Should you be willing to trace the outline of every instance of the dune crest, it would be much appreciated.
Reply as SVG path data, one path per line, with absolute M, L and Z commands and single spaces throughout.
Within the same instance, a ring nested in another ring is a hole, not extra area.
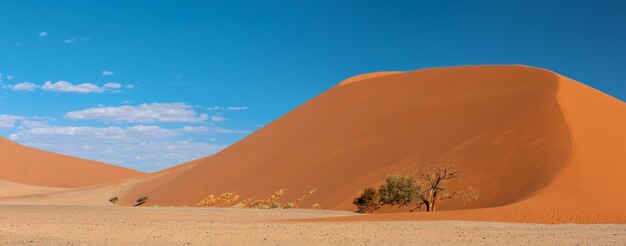
M 400 71 L 388 71 L 384 72 L 379 72 L 367 73 L 354 76 L 344 80 L 337 85 L 338 86 L 343 86 L 352 83 L 368 79 L 397 74 L 402 73 L 404 73 Z

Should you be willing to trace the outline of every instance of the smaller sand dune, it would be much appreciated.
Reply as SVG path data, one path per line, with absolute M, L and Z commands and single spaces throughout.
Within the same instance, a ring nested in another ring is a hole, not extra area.
M 47 187 L 41 186 L 37 186 L 25 184 L 2 180 L 0 180 L 0 198 L 7 197 L 25 196 L 32 195 L 60 192 L 70 190 L 72 189 L 67 188 Z
M 38 186 L 57 187 L 72 188 L 89 186 L 136 176 L 143 174 L 142 172 L 126 168 L 95 161 L 63 155 L 36 149 L 26 146 L 18 144 L 7 139 L 0 137 L 0 180 L 3 180 Z

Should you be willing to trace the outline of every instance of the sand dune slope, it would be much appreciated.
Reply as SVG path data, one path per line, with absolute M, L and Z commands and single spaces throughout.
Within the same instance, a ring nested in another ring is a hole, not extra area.
M 310 190 L 317 190 L 314 195 L 302 202 L 301 207 L 319 202 L 324 209 L 352 209 L 351 200 L 363 187 L 378 185 L 387 174 L 407 174 L 436 162 L 454 162 L 465 172 L 457 186 L 476 186 L 481 192 L 481 200 L 473 204 L 473 209 L 501 206 L 521 201 L 542 191 L 567 167 L 572 153 L 572 146 L 567 125 L 556 97 L 559 86 L 559 76 L 551 71 L 521 66 L 479 66 L 432 69 L 368 76 L 361 80 L 351 79 L 331 89 L 236 144 L 213 156 L 201 160 L 193 167 L 157 182 L 134 187 L 124 196 L 135 197 L 149 194 L 151 203 L 162 205 L 194 205 L 206 195 L 227 192 L 236 192 L 244 198 L 262 198 L 281 188 L 289 189 L 282 202 L 294 200 Z M 443 204 L 442 209 L 460 209 L 458 202 Z
M 143 174 L 138 171 L 94 161 L 57 154 L 36 149 L 21 145 L 4 138 L 0 137 L 0 180 L 12 181 L 24 184 L 53 187 L 81 187 L 98 184 L 130 177 Z

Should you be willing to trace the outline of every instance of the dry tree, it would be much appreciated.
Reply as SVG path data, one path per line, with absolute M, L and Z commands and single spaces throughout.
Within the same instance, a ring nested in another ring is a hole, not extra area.
M 436 211 L 436 206 L 438 201 L 452 198 L 459 193 L 457 192 L 450 192 L 447 188 L 447 183 L 452 179 L 459 177 L 460 171 L 456 169 L 454 164 L 449 164 L 445 165 L 437 165 L 424 168 L 419 175 L 419 180 L 422 187 L 422 191 L 420 195 L 422 202 L 418 204 L 418 209 L 422 205 L 426 206 L 426 211 Z

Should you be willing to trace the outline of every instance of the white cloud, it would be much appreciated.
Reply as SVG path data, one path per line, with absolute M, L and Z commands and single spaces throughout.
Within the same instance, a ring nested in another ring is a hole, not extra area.
M 15 127 L 16 122 L 25 118 L 21 116 L 9 115 L 4 114 L 0 114 L 0 129 L 11 129 Z
M 19 130 L 20 129 L 41 128 L 45 127 L 49 127 L 48 123 L 46 121 L 28 120 L 24 120 L 20 122 Z
M 43 31 L 45 32 L 41 32 L 37 35 L 42 38 L 48 36 L 48 32 L 47 32 Z
M 128 84 L 124 87 L 127 89 L 131 89 L 135 88 L 135 86 L 131 84 Z
M 89 83 L 84 83 L 75 85 L 69 82 L 65 81 L 60 81 L 53 83 L 50 81 L 46 81 L 42 87 L 42 90 L 47 91 L 65 92 L 82 93 L 100 93 L 105 91 L 105 89 L 96 85 Z
M 121 84 L 114 82 L 108 82 L 103 85 L 104 88 L 111 89 L 119 89 L 123 86 Z
M 241 106 L 239 107 L 227 107 L 227 110 L 235 111 L 236 110 L 245 110 L 249 108 L 246 106 Z
M 78 37 L 74 37 L 67 39 L 63 40 L 63 43 L 68 44 L 76 42 L 82 42 L 91 40 L 90 38 L 86 37 L 76 36 Z
M 222 122 L 227 120 L 226 118 L 219 116 L 214 116 L 216 115 L 212 116 L 211 115 L 211 120 L 215 122 Z
M 234 111 L 245 110 L 249 108 L 250 107 L 244 106 L 232 106 L 226 107 L 215 106 L 207 108 L 208 111 L 226 111 L 224 110 L 230 111 Z
M 243 134 L 247 134 L 251 133 L 251 131 L 245 130 L 236 130 L 223 128 L 217 127 L 210 127 L 210 132 L 213 133 L 225 134 L 230 133 Z
M 206 121 L 209 115 L 203 114 L 199 114 L 194 111 L 191 106 L 184 103 L 152 103 L 150 104 L 141 104 L 137 106 L 132 106 L 126 105 L 114 107 L 98 107 L 69 112 L 63 116 L 67 119 L 78 120 L 95 120 L 109 122 L 123 122 L 142 123 L 165 122 L 185 122 L 192 123 Z
M 115 75 L 115 73 L 111 71 L 102 71 L 102 76 L 110 76 Z
M 187 134 L 210 133 L 235 133 L 239 131 L 207 126 L 186 126 L 181 128 L 171 129 L 148 125 L 138 125 L 126 127 L 52 126 L 41 125 L 41 127 L 23 128 L 10 136 L 11 139 L 32 147 L 100 161 L 137 168 L 147 171 L 155 171 L 172 165 L 179 164 L 216 153 L 227 146 L 213 143 L 217 140 L 209 140 L 210 143 L 205 143 L 182 139 Z
M 186 126 L 180 129 L 182 132 L 189 133 L 206 133 L 210 132 L 210 128 L 206 126 Z
M 34 91 L 38 87 L 36 84 L 28 82 L 21 82 L 23 83 L 19 83 L 12 85 L 3 86 L 3 88 L 6 88 L 11 89 L 15 91 Z
M 105 143 L 114 143 L 118 141 L 131 141 L 151 139 L 155 139 L 178 136 L 177 130 L 168 129 L 157 126 L 136 125 L 128 127 L 112 127 L 114 126 L 104 127 L 76 126 L 46 126 L 29 128 L 25 128 L 17 132 L 17 138 L 21 140 L 31 140 L 44 141 L 48 140 L 61 141 L 91 141 L 96 140 Z
M 118 83 L 114 82 L 109 82 L 101 86 L 96 85 L 91 83 L 84 83 L 75 85 L 69 82 L 65 81 L 59 81 L 55 83 L 47 80 L 41 88 L 45 91 L 65 92 L 72 93 L 101 93 L 109 90 L 115 92 L 120 92 L 119 89 L 121 89 L 122 85 Z M 130 88 L 127 85 L 126 88 Z
M 6 76 L 7 80 L 11 80 L 10 81 L 14 80 L 14 76 L 12 75 L 8 75 Z

